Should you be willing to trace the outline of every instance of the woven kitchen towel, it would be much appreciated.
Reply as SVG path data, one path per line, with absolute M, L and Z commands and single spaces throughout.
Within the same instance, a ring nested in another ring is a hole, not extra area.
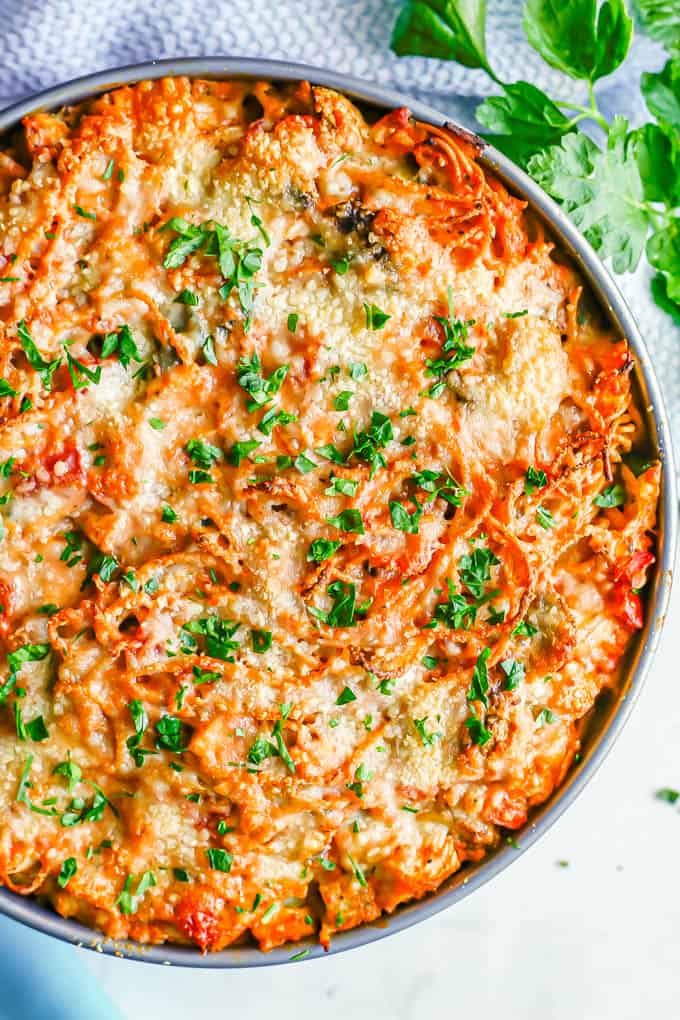
M 451 62 L 418 58 L 396 58 L 389 50 L 389 37 L 401 0 L 114 0 L 0 0 L 0 106 L 77 75 L 153 58 L 207 55 L 257 56 L 291 60 L 331 68 L 394 87 L 406 96 L 416 97 L 474 128 L 474 101 L 460 99 L 488 94 L 494 86 L 482 72 L 465 69 Z M 521 0 L 489 0 L 488 37 L 490 60 L 504 81 L 524 77 L 555 95 L 577 101 L 583 97 L 583 87 L 546 66 L 528 46 L 521 31 Z M 633 276 L 619 277 L 619 283 L 636 316 L 654 358 L 672 420 L 676 442 L 680 445 L 680 331 L 649 297 L 649 269 L 644 266 Z M 645 117 L 638 87 L 640 70 L 658 68 L 664 60 L 662 48 L 639 35 L 625 66 L 597 87 L 605 112 L 624 112 L 635 124 Z

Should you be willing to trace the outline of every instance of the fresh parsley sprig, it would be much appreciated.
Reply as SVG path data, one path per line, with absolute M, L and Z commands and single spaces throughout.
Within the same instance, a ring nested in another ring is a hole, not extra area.
M 651 287 L 654 300 L 680 324 L 680 6 L 663 0 L 637 0 L 640 16 L 649 33 L 668 48 L 670 58 L 660 72 L 642 74 L 641 90 L 652 120 L 633 130 L 620 114 L 608 120 L 598 106 L 594 84 L 617 69 L 626 59 L 634 31 L 624 0 L 571 0 L 559 4 L 549 0 L 525 0 L 523 26 L 529 43 L 550 66 L 587 85 L 588 104 L 581 105 L 554 98 L 528 82 L 502 83 L 488 61 L 485 38 L 486 0 L 409 0 L 401 11 L 392 36 L 392 49 L 399 55 L 420 55 L 454 60 L 468 67 L 482 69 L 498 84 L 502 92 L 485 100 L 477 109 L 477 119 L 487 131 L 487 139 L 526 170 L 561 205 L 603 258 L 610 260 L 615 273 L 633 272 L 645 252 L 656 273 Z M 599 138 L 595 141 L 580 129 L 585 124 Z

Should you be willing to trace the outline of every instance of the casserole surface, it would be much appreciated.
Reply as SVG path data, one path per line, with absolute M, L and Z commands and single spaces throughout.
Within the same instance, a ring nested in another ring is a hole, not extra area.
M 401 110 L 369 126 L 349 101 L 329 90 L 175 79 L 123 89 L 61 116 L 38 114 L 27 121 L 25 143 L 4 160 L 5 420 L 2 433 L 5 537 L 0 549 L 7 664 L 3 686 L 3 873 L 12 889 L 46 894 L 60 910 L 117 937 L 187 939 L 216 950 L 251 931 L 265 949 L 320 929 L 322 940 L 435 888 L 465 860 L 477 860 L 552 793 L 578 749 L 578 724 L 602 687 L 616 684 L 618 661 L 643 616 L 638 594 L 650 564 L 659 467 L 645 466 L 643 421 L 630 393 L 628 345 L 614 341 L 580 293 L 579 277 L 552 254 L 539 226 L 477 163 L 469 141 L 413 122 Z

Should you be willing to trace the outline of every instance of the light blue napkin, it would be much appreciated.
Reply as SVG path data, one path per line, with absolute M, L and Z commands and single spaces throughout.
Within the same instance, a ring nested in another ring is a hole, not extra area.
M 0 1020 L 123 1020 L 122 1015 L 110 1001 L 85 964 L 84 951 L 37 932 L 7 918 L 0 917 Z

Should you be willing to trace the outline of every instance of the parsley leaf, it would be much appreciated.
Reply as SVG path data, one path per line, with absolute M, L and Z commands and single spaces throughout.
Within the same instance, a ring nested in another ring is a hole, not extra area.
M 637 0 L 637 5 L 646 29 L 651 37 L 670 47 L 680 39 L 680 11 L 675 0 Z
M 558 144 L 563 135 L 574 129 L 573 121 L 566 117 L 559 108 L 547 95 L 534 85 L 524 81 L 519 81 L 513 84 L 504 84 L 502 95 L 487 98 L 476 110 L 476 116 L 480 123 L 493 133 L 487 138 L 501 151 L 525 168 L 531 156 L 551 145 Z
M 484 69 L 494 77 L 486 57 L 485 34 L 486 0 L 412 0 L 403 7 L 394 28 L 391 43 L 392 48 L 398 56 L 417 55 L 455 60 L 467 67 Z
M 333 541 L 325 539 L 315 539 L 311 543 L 306 557 L 308 561 L 320 563 L 330 558 L 343 544 L 339 541 Z
M 422 515 L 422 506 L 414 499 L 416 509 L 410 514 L 401 503 L 394 501 L 389 501 L 389 508 L 391 520 L 394 528 L 403 532 L 410 534 L 418 534 L 420 519 Z
M 438 381 L 428 389 L 427 395 L 433 398 L 439 397 L 444 390 L 446 378 L 450 372 L 473 357 L 476 349 L 465 344 L 469 334 L 469 328 L 476 324 L 474 319 L 464 321 L 456 319 L 453 308 L 453 299 L 452 288 L 448 286 L 447 293 L 449 316 L 445 318 L 440 316 L 435 316 L 436 321 L 440 324 L 444 332 L 444 341 L 441 352 L 445 356 L 434 359 L 426 359 L 426 376 L 435 377 Z
M 420 719 L 413 718 L 414 726 L 420 737 L 422 745 L 430 748 L 434 747 L 437 742 L 442 739 L 443 735 L 441 732 L 428 732 L 426 726 L 428 716 Z
M 529 173 L 553 197 L 559 201 L 596 250 L 605 258 L 611 258 L 614 270 L 618 273 L 633 271 L 637 266 L 643 251 L 649 223 L 649 214 L 643 204 L 643 187 L 633 145 L 629 144 L 627 136 L 628 125 L 624 117 L 616 116 L 612 122 L 606 150 L 602 152 L 585 134 L 566 134 L 559 146 L 553 146 L 533 157 L 528 164 Z
M 77 863 L 75 857 L 71 857 L 64 860 L 61 866 L 57 879 L 58 884 L 61 888 L 65 888 L 70 880 L 77 872 Z
M 237 379 L 240 386 L 250 395 L 251 399 L 247 404 L 247 410 L 252 411 L 269 403 L 280 388 L 289 369 L 289 365 L 280 365 L 267 379 L 262 375 L 260 359 L 255 352 L 250 360 L 242 357 L 237 366 Z
M 185 446 L 185 451 L 195 465 L 200 468 L 207 470 L 211 468 L 223 455 L 220 449 L 202 439 L 190 439 Z
M 594 81 L 613 72 L 625 59 L 632 37 L 633 24 L 626 11 L 624 0 L 607 0 L 598 8 L 596 0 L 570 0 L 566 3 L 549 0 L 527 0 L 524 17 L 524 27 L 528 40 L 547 63 L 574 78 Z
M 38 372 L 44 387 L 47 391 L 51 391 L 52 376 L 62 363 L 62 359 L 58 358 L 49 362 L 44 360 L 34 342 L 23 318 L 17 326 L 17 335 L 23 350 L 32 368 Z
M 386 467 L 386 461 L 381 449 L 385 447 L 394 437 L 391 421 L 387 416 L 377 411 L 372 411 L 370 428 L 354 434 L 354 447 L 349 455 L 370 464 L 369 478 L 373 478 L 379 467 Z
M 333 600 L 333 604 L 328 613 L 314 607 L 308 607 L 309 613 L 317 619 L 331 627 L 347 627 L 356 625 L 358 619 L 364 617 L 372 600 L 368 601 L 360 606 L 356 606 L 356 589 L 354 583 L 337 580 L 327 586 L 327 593 Z
M 233 862 L 233 855 L 225 850 L 220 848 L 208 848 L 206 852 L 211 869 L 229 873 Z
M 624 505 L 626 501 L 626 492 L 625 488 L 622 484 L 618 483 L 607 487 L 592 500 L 595 506 L 606 509 Z
M 515 660 L 510 659 L 499 662 L 499 665 L 506 678 L 505 689 L 509 691 L 516 689 L 525 677 L 525 668 L 523 664 Z
M 546 473 L 542 470 L 537 470 L 531 466 L 527 470 L 525 476 L 525 484 L 524 491 L 527 496 L 532 495 L 535 490 L 546 487 L 547 483 L 547 478 Z
M 139 364 L 144 360 L 137 346 L 129 326 L 123 325 L 115 331 L 105 334 L 103 338 L 101 353 L 101 358 L 107 358 L 117 353 L 119 361 L 124 367 L 128 367 L 132 359 Z
M 373 331 L 377 331 L 383 328 L 391 316 L 383 311 L 374 304 L 363 303 L 366 321 L 366 328 Z
M 363 534 L 365 533 L 363 522 L 360 510 L 356 509 L 344 509 L 341 513 L 334 517 L 326 518 L 326 522 L 342 531 L 350 533 Z

